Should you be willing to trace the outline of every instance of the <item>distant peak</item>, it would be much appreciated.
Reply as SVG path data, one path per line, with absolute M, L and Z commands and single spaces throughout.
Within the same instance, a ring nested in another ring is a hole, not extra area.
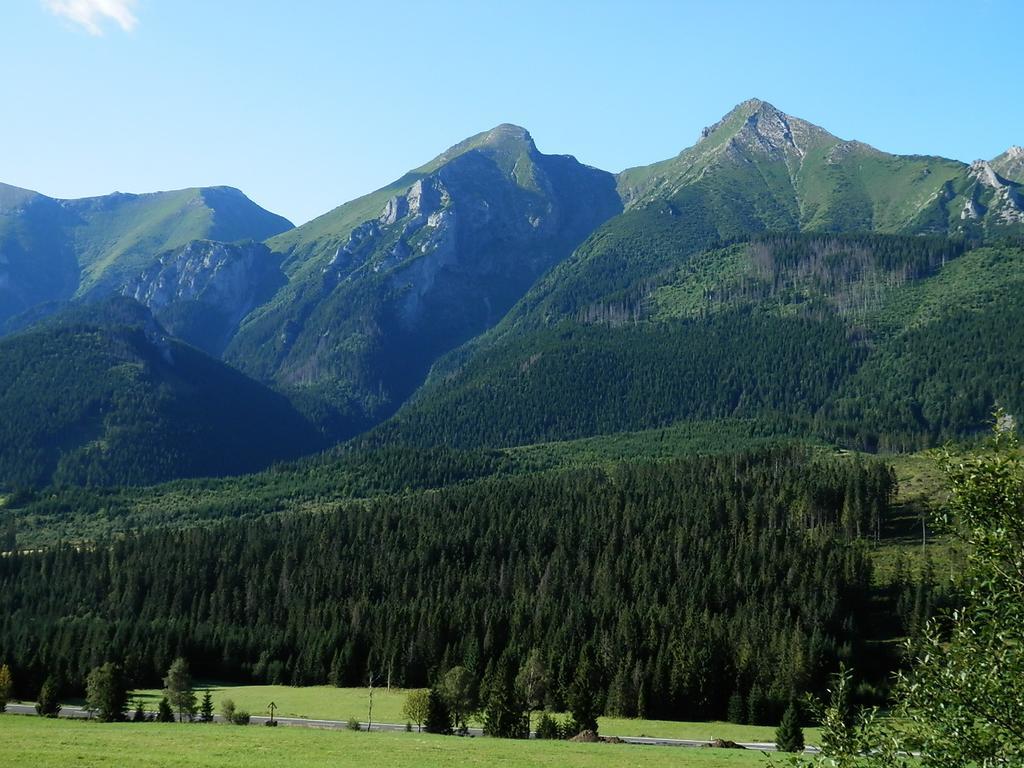
M 530 134 L 525 128 L 509 123 L 503 123 L 487 131 L 474 135 L 451 147 L 432 161 L 418 170 L 429 172 L 466 153 L 476 150 L 484 150 L 505 155 L 514 155 L 523 152 L 536 153 L 536 147 Z
M 535 151 L 536 147 L 529 131 L 522 127 L 508 123 L 503 123 L 485 132 L 471 138 L 459 145 L 465 149 L 490 148 L 498 150 L 507 150 L 512 149 L 518 152 L 525 148 L 528 151 Z
M 970 166 L 969 173 L 980 182 L 985 185 L 997 189 L 1006 185 L 1005 181 L 997 174 L 990 163 L 984 160 L 976 160 Z
M 749 120 L 758 116 L 788 117 L 780 110 L 770 103 L 758 98 L 751 98 L 742 102 L 732 109 L 720 122 L 724 122 L 733 118 L 739 117 Z
M 735 107 L 733 111 L 744 111 L 751 114 L 759 111 L 776 112 L 780 111 L 770 103 L 756 97 L 745 100 Z
M 810 123 L 788 115 L 766 101 L 756 98 L 751 98 L 739 104 L 715 124 L 704 129 L 701 134 L 700 142 L 710 141 L 712 147 L 739 147 L 773 155 L 788 155 L 803 156 L 808 145 L 823 139 L 835 139 L 827 131 Z
M 520 126 L 509 123 L 502 123 L 484 134 L 486 140 L 493 141 L 499 141 L 516 140 L 532 142 L 532 138 L 528 130 Z

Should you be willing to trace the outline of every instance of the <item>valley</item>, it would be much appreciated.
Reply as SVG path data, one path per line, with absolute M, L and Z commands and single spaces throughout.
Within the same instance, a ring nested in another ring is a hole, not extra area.
M 756 98 L 740 103 L 675 157 L 614 174 L 541 150 L 526 129 L 504 122 L 450 148 L 379 189 L 296 227 L 228 187 L 62 200 L 0 185 L 0 664 L 8 671 L 7 699 L 86 702 L 102 721 L 129 717 L 129 689 L 150 709 L 172 695 L 171 669 L 217 682 L 216 706 L 230 697 L 260 715 L 272 698 L 284 716 L 359 720 L 367 683 L 384 677 L 402 694 L 380 694 L 378 717 L 393 724 L 410 695 L 430 699 L 432 735 L 99 723 L 2 715 L 9 760 L 113 764 L 128 752 L 154 764 L 239 764 L 239 749 L 272 763 L 284 749 L 291 764 L 323 765 L 343 754 L 356 764 L 668 764 L 675 750 L 562 742 L 578 733 L 786 743 L 798 732 L 831 748 L 873 706 L 898 715 L 864 727 L 859 761 L 906 718 L 900 674 L 924 666 L 922 649 L 946 647 L 935 621 L 977 596 L 978 553 L 1006 543 L 973 519 L 1017 475 L 1020 449 L 1012 436 L 1024 405 L 1024 173 L 1019 148 L 971 164 L 929 155 L 890 154 L 840 137 Z M 468 723 L 492 737 L 522 738 L 543 712 L 554 738 L 512 747 L 500 738 L 444 740 L 440 735 Z M 688 765 L 752 764 L 756 755 L 689 749 Z M 100 689 L 122 697 L 107 710 Z

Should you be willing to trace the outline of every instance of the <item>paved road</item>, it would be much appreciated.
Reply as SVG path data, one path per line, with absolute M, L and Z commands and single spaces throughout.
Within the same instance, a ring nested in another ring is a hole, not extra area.
M 651 737 L 617 736 L 623 741 L 630 744 L 658 746 L 687 747 L 704 747 L 709 745 L 710 741 Z M 349 728 L 347 721 L 288 717 L 274 717 L 281 726 L 289 726 L 340 730 Z M 85 719 L 91 717 L 90 713 L 79 707 L 64 706 L 60 713 L 60 717 Z M 776 750 L 775 744 L 766 742 L 738 742 L 740 746 L 747 749 L 770 752 Z M 397 723 L 382 723 L 374 722 L 371 729 L 375 731 L 406 731 L 406 725 Z M 16 714 L 35 714 L 34 705 L 18 704 L 7 704 L 7 711 Z M 253 715 L 250 724 L 262 724 L 268 721 L 270 717 Z M 478 728 L 470 728 L 469 735 L 473 737 L 483 736 L 482 730 Z M 816 747 L 808 747 L 806 751 L 810 753 L 818 752 Z M 223 721 L 219 715 L 213 719 L 217 722 Z M 365 730 L 368 725 L 363 721 L 360 726 Z

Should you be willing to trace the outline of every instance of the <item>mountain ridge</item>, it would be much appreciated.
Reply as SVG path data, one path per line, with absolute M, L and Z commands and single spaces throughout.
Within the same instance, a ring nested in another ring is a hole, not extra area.
M 5 184 L 0 190 L 0 323 L 44 303 L 103 297 L 116 293 L 125 281 L 152 264 L 159 253 L 183 245 L 194 239 L 211 238 L 223 240 L 262 239 L 292 226 L 286 219 L 263 209 L 232 187 L 195 188 L 138 194 L 118 193 L 102 196 L 64 200 Z
M 714 404 L 717 382 L 669 383 L 664 375 L 743 377 L 724 357 L 699 368 L 681 367 L 665 353 L 744 356 L 743 339 L 788 334 L 804 339 L 807 355 L 787 346 L 775 353 L 808 373 L 842 358 L 843 374 L 823 378 L 840 386 L 864 364 L 866 345 L 906 330 L 904 315 L 892 310 L 884 335 L 876 315 L 892 296 L 908 294 L 978 244 L 1024 234 L 1020 147 L 972 164 L 926 155 L 894 155 L 845 138 L 757 99 L 747 99 L 703 130 L 695 143 L 668 159 L 612 175 L 564 155 L 544 155 L 526 128 L 506 122 L 468 137 L 374 192 L 345 203 L 298 227 L 260 209 L 231 186 L 63 201 L 0 184 L 0 301 L 34 274 L 39 290 L 0 305 L 0 326 L 23 327 L 63 305 L 122 293 L 143 303 L 172 335 L 229 363 L 245 375 L 286 395 L 305 417 L 333 440 L 348 439 L 392 417 L 424 425 L 457 423 L 449 408 L 479 407 L 484 418 L 495 403 L 477 402 L 472 388 L 494 392 L 543 371 L 560 395 L 535 394 L 559 412 L 535 437 L 558 439 L 664 424 L 666 418 L 755 417 L 756 404 L 800 410 L 770 417 L 799 420 L 828 407 L 848 424 L 858 392 L 847 383 L 839 406 L 818 386 L 799 391 L 771 376 Z M 598 407 L 583 373 L 620 378 L 629 385 L 614 397 L 648 398 L 644 418 L 579 410 Z M 991 313 L 989 280 L 1017 255 L 998 250 L 986 273 L 969 271 L 973 284 L 944 298 L 985 296 L 978 310 Z M 910 404 L 886 406 L 905 433 L 969 423 L 963 418 L 894 416 Z M 531 429 L 493 413 L 508 440 L 531 439 Z M 903 366 L 909 346 L 874 367 Z M 679 400 L 701 391 L 709 405 L 696 409 Z M 551 366 L 561 356 L 578 361 L 576 367 Z M 630 388 L 640 379 L 653 389 L 646 394 Z M 220 239 L 245 231 L 251 235 L 231 243 Z M 491 430 L 488 444 L 501 444 L 501 432 Z
M 255 377 L 291 391 L 314 393 L 336 409 L 335 429 L 348 436 L 394 410 L 416 388 L 435 358 L 494 324 L 546 269 L 568 255 L 599 223 L 621 209 L 611 174 L 585 166 L 568 156 L 541 154 L 527 130 L 508 123 L 465 139 L 382 189 L 357 199 L 266 243 L 281 259 L 289 283 L 245 320 L 226 351 L 226 359 Z

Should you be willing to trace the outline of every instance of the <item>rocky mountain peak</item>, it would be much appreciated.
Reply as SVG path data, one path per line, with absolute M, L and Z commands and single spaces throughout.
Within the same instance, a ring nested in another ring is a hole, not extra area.
M 970 167 L 969 174 L 978 181 L 986 186 L 996 189 L 1006 186 L 1006 182 L 1000 178 L 988 161 L 980 160 L 975 160 Z
M 1001 177 L 1010 181 L 1021 183 L 1024 182 L 1024 150 L 1021 146 L 1013 145 L 1005 152 L 993 159 L 990 163 L 993 168 Z
M 489 144 L 497 144 L 509 142 L 518 143 L 525 143 L 533 146 L 534 144 L 531 134 L 523 127 L 508 123 L 503 123 L 490 130 L 483 134 L 482 143 Z
M 530 133 L 524 128 L 513 124 L 503 123 L 487 131 L 474 135 L 451 147 L 432 161 L 418 170 L 429 173 L 471 151 L 482 151 L 504 157 L 515 157 L 523 154 L 536 155 L 538 151 Z
M 751 151 L 775 157 L 795 156 L 802 157 L 811 143 L 821 139 L 836 140 L 833 136 L 818 126 L 786 114 L 768 102 L 753 97 L 739 104 L 718 122 L 702 131 L 700 143 L 710 140 L 716 144 L 725 143 L 729 149 Z

